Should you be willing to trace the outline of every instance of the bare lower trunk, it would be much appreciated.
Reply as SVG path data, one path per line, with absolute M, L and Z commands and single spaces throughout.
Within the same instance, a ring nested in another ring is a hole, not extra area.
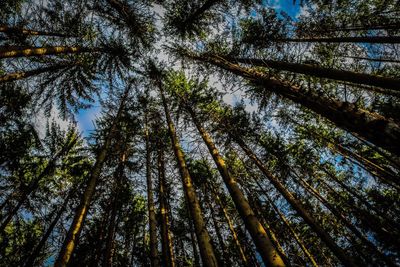
M 240 215 L 244 222 L 265 264 L 269 266 L 285 266 L 284 262 L 274 247 L 264 228 L 255 215 L 251 207 L 238 185 L 236 181 L 228 170 L 223 159 L 216 148 L 210 136 L 200 124 L 194 112 L 190 107 L 186 106 L 187 109 L 191 116 L 193 121 L 209 150 L 219 171 Z
M 150 241 L 150 254 L 151 266 L 154 267 L 160 266 L 159 265 L 157 246 L 157 223 L 156 219 L 154 202 L 153 195 L 153 190 L 151 172 L 151 156 L 150 145 L 148 125 L 147 116 L 147 112 L 145 115 L 145 132 L 146 154 L 146 170 L 147 192 L 147 201 L 149 221 Z
M 204 266 L 218 266 L 217 260 L 211 243 L 211 239 L 206 228 L 199 202 L 193 187 L 193 183 L 188 170 L 184 154 L 177 138 L 175 127 L 172 121 L 162 87 L 161 81 L 158 81 L 158 85 L 160 90 L 161 96 L 168 125 L 169 133 L 175 156 L 178 162 L 178 165 L 182 180 L 184 192 L 193 221 L 202 260 Z
M 357 266 L 344 250 L 339 247 L 328 233 L 315 221 L 313 216 L 307 211 L 300 201 L 296 199 L 274 175 L 272 175 L 258 158 L 247 146 L 241 139 L 233 135 L 231 135 L 234 139 L 247 155 L 255 164 L 260 170 L 269 180 L 274 186 L 283 196 L 298 213 L 304 220 L 317 234 L 325 243 L 331 250 L 338 259 L 346 266 L 350 266 L 355 267 Z
M 86 188 L 82 196 L 80 203 L 75 212 L 75 214 L 64 242 L 55 264 L 56 267 L 66 267 L 75 248 L 87 214 L 93 196 L 95 192 L 96 185 L 111 145 L 114 134 L 117 129 L 127 97 L 128 97 L 130 87 L 127 87 L 121 99 L 120 107 L 109 131 L 106 136 L 104 144 L 98 154 L 87 184 Z
M 161 228 L 162 250 L 163 266 L 168 267 L 172 267 L 176 266 L 173 252 L 172 239 L 170 232 L 169 217 L 169 212 L 167 200 L 166 183 L 165 171 L 164 152 L 162 148 L 161 144 L 158 144 L 158 162 L 159 184 L 159 197 L 161 221 Z

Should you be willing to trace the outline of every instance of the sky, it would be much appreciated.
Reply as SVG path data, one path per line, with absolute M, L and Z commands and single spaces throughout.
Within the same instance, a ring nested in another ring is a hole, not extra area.
M 76 116 L 77 125 L 78 129 L 82 134 L 85 137 L 89 136 L 91 132 L 93 132 L 95 128 L 94 120 L 100 115 L 101 108 L 98 102 L 95 102 L 91 108 L 79 110 L 78 114 Z M 296 4 L 293 4 L 293 0 L 263 0 L 263 5 L 267 7 L 272 7 L 278 12 L 283 11 L 293 18 L 295 18 L 302 11 L 299 4 L 300 0 L 296 0 Z M 225 102 L 232 105 L 240 101 L 241 97 L 240 94 L 231 94 L 224 97 Z M 223 86 L 219 82 L 213 85 L 216 86 Z

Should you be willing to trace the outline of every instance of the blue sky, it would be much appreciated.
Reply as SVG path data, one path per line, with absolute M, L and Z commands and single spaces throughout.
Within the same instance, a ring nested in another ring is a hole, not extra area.
M 294 18 L 297 16 L 300 11 L 300 0 L 296 0 L 296 2 L 297 3 L 293 4 L 293 0 L 263 0 L 263 5 L 274 8 L 275 10 L 279 12 L 282 11 L 286 12 L 288 15 Z

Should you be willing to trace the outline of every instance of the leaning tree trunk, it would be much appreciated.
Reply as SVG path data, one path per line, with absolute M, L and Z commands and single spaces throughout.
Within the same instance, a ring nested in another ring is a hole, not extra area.
M 58 65 L 54 65 L 46 67 L 36 69 L 28 71 L 24 71 L 20 72 L 5 74 L 7 75 L 0 76 L 0 83 L 2 83 L 14 81 L 19 80 L 38 75 L 49 72 L 51 73 L 70 67 L 74 66 L 76 64 L 56 64 Z
M 104 255 L 105 254 L 103 267 L 110 267 L 113 265 L 113 261 L 115 242 L 115 233 L 118 226 L 118 219 L 117 219 L 120 207 L 119 200 L 119 194 L 121 187 L 123 176 L 124 170 L 124 166 L 126 159 L 126 155 L 123 151 L 120 156 L 119 162 L 114 176 L 114 184 L 112 192 L 113 192 L 112 207 L 106 242 L 106 249 Z
M 99 48 L 93 48 L 74 46 L 68 47 L 70 46 L 50 46 L 46 47 L 30 47 L 10 48 L 0 49 L 0 59 L 7 58 L 29 57 L 36 56 L 57 55 L 66 54 L 76 54 L 88 52 L 106 52 L 105 49 Z
M 40 31 L 22 28 L 16 27 L 11 27 L 4 25 L 0 25 L 0 32 L 2 32 L 9 35 L 19 35 L 38 36 L 49 36 L 67 38 L 78 37 L 76 36 L 61 33 L 44 31 Z
M 324 97 L 311 90 L 305 91 L 300 87 L 292 85 L 290 83 L 281 81 L 255 69 L 244 68 L 225 59 L 217 55 L 209 54 L 197 55 L 187 51 L 180 51 L 181 54 L 189 58 L 214 65 L 244 78 L 259 86 L 263 87 L 267 90 L 275 93 L 307 108 L 326 118 L 340 127 L 364 139 L 397 155 L 400 155 L 400 126 L 393 121 L 382 116 L 357 107 L 355 104 L 334 100 L 330 98 Z
M 211 189 L 211 193 L 214 200 L 218 204 L 222 211 L 226 221 L 227 221 L 232 237 L 238 250 L 240 257 L 244 266 L 250 266 L 249 262 L 246 255 L 245 256 L 244 250 L 238 238 L 233 222 L 228 213 L 218 194 L 216 193 L 214 188 L 212 186 Z M 209 183 L 205 184 L 208 185 L 208 184 Z
M 36 260 L 54 229 L 61 217 L 67 208 L 68 203 L 71 198 L 75 192 L 75 190 L 71 189 L 68 195 L 59 209 L 58 212 L 51 223 L 39 242 L 32 252 L 30 254 L 24 266 L 27 267 L 35 266 L 34 264 Z
M 64 145 L 62 149 L 56 153 L 43 170 L 38 177 L 34 178 L 23 191 L 19 197 L 18 202 L 11 210 L 3 221 L 0 226 L 0 235 L 4 231 L 6 226 L 9 224 L 12 219 L 17 213 L 18 211 L 27 200 L 30 195 L 37 190 L 42 179 L 51 174 L 55 167 L 57 160 L 63 155 L 67 153 L 71 150 L 78 140 L 77 134 L 72 140 L 68 140 L 68 143 Z
M 314 188 L 305 180 L 298 175 L 297 173 L 293 171 L 293 174 L 297 177 L 298 181 L 309 193 L 313 195 L 337 218 L 360 240 L 361 240 L 364 245 L 381 260 L 387 264 L 387 266 L 395 267 L 396 265 L 378 248 L 362 233 L 343 215 L 343 212 L 337 209 L 332 205 Z
M 281 220 L 282 220 L 293 236 L 301 249 L 305 255 L 309 260 L 310 261 L 312 266 L 317 267 L 319 266 L 311 253 L 307 248 L 303 242 L 300 237 L 296 232 L 294 228 L 293 228 L 288 220 L 280 210 L 276 207 L 274 203 L 268 195 L 269 194 L 265 194 L 269 203 L 273 209 L 278 215 Z
M 344 250 L 340 248 L 328 233 L 315 221 L 313 216 L 308 212 L 301 202 L 294 197 L 291 192 L 287 190 L 285 186 L 280 182 L 278 178 L 268 171 L 261 161 L 250 149 L 241 139 L 234 135 L 230 132 L 228 132 L 235 141 L 243 150 L 246 154 L 255 164 L 260 170 L 268 179 L 278 191 L 279 191 L 292 207 L 304 220 L 325 243 L 331 250 L 337 258 L 341 261 L 344 266 L 350 266 L 355 267 L 358 265 L 348 255 Z
M 146 110 L 145 119 L 145 133 L 146 155 L 146 170 L 147 192 L 147 201 L 149 221 L 150 241 L 150 256 L 151 266 L 154 267 L 159 266 L 158 254 L 157 247 L 157 224 L 155 210 L 153 195 L 153 190 L 151 172 L 151 157 L 149 133 L 148 126 L 147 112 Z
M 170 234 L 169 217 L 169 212 L 167 200 L 166 183 L 165 171 L 164 152 L 162 146 L 160 142 L 158 142 L 158 162 L 159 188 L 159 196 L 161 223 L 161 228 L 162 250 L 163 266 L 168 267 L 175 267 L 176 265 L 173 251 L 172 238 Z
M 255 215 L 254 212 L 248 202 L 238 185 L 236 181 L 227 168 L 225 162 L 215 146 L 210 136 L 202 126 L 193 110 L 188 105 L 186 107 L 203 140 L 207 146 L 215 162 L 219 171 L 240 215 L 244 222 L 247 230 L 248 230 L 266 266 L 285 266 L 284 262 L 270 240 L 263 226 Z
M 192 180 L 189 173 L 185 160 L 185 156 L 179 143 L 175 128 L 171 118 L 161 83 L 159 80 L 158 83 L 166 117 L 170 137 L 172 145 L 178 165 L 182 180 L 185 195 L 193 222 L 199 246 L 201 256 L 204 266 L 218 266 L 217 260 L 212 246 L 210 237 L 205 224 L 199 202 L 194 189 Z
M 324 28 L 323 30 L 319 30 L 317 29 L 313 30 L 313 33 L 318 33 L 337 32 L 341 32 L 361 31 L 382 30 L 397 30 L 400 28 L 400 24 L 398 23 L 387 23 L 389 24 L 375 25 L 355 25 L 340 27 L 341 26 L 334 28 Z
M 131 87 L 127 87 L 121 99 L 121 102 L 118 111 L 109 131 L 106 136 L 105 141 L 98 154 L 86 187 L 81 199 L 80 203 L 75 212 L 75 214 L 62 247 L 55 264 L 56 267 L 66 267 L 75 248 L 87 214 L 93 195 L 94 195 L 98 179 L 100 176 L 103 165 L 109 152 L 114 134 L 117 130 L 119 122 L 121 118 L 123 109 Z
M 358 60 L 362 60 L 374 62 L 378 62 L 391 63 L 400 64 L 400 60 L 393 59 L 387 58 L 375 58 L 363 57 L 353 56 L 349 56 L 345 55 L 347 56 L 338 56 L 340 57 L 354 59 Z
M 277 39 L 272 41 L 281 42 L 296 42 L 323 43 L 366 43 L 389 44 L 396 44 L 400 43 L 400 36 L 367 36 L 363 37 L 325 37 L 303 38 L 291 38 Z
M 210 212 L 211 217 L 215 231 L 218 241 L 224 260 L 224 266 L 229 266 L 233 265 L 229 257 L 228 253 L 222 234 L 221 230 L 219 226 L 219 223 L 216 217 L 215 210 L 210 201 L 208 194 L 208 192 L 206 191 L 204 186 L 201 186 L 202 191 L 204 196 L 204 200 Z
M 254 58 L 244 58 L 228 57 L 225 59 L 233 62 L 242 63 L 253 66 L 270 68 L 302 74 L 309 75 L 314 77 L 330 79 L 338 81 L 355 83 L 356 84 L 360 84 L 388 89 L 387 94 L 391 95 L 391 90 L 398 94 L 400 90 L 400 79 L 380 76 L 376 75 L 355 72 L 322 67 L 316 65 L 295 63 L 273 60 Z M 368 91 L 368 86 L 364 88 Z M 381 92 L 385 93 L 385 89 Z

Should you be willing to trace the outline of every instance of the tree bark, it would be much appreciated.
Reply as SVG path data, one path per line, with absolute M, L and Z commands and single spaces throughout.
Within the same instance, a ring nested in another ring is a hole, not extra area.
M 91 48 L 75 46 L 74 47 L 62 46 L 49 46 L 47 47 L 33 47 L 25 48 L 27 47 L 15 48 L 7 48 L 7 47 L 0 49 L 0 59 L 8 58 L 30 57 L 35 56 L 55 55 L 68 54 L 76 54 L 88 52 L 107 52 L 101 48 Z
M 367 61 L 376 62 L 393 63 L 400 64 L 400 60 L 385 58 L 371 58 L 367 57 L 349 56 L 342 56 L 340 57 L 354 59 L 359 60 L 363 60 Z
M 0 83 L 2 83 L 14 81 L 19 80 L 38 75 L 43 73 L 50 72 L 55 72 L 72 66 L 75 64 L 57 64 L 59 65 L 54 65 L 46 67 L 36 69 L 28 71 L 24 71 L 20 72 L 5 74 L 7 75 L 0 76 Z
M 113 261 L 115 242 L 115 233 L 118 226 L 118 212 L 120 207 L 119 200 L 118 196 L 121 189 L 122 180 L 124 171 L 124 166 L 126 158 L 125 152 L 122 152 L 119 161 L 114 177 L 114 187 L 112 191 L 113 195 L 112 199 L 112 207 L 106 242 L 106 247 L 103 267 L 110 267 L 113 265 Z
M 329 120 L 338 126 L 360 137 L 397 155 L 400 155 L 400 126 L 394 122 L 378 114 L 359 108 L 354 104 L 335 100 L 321 96 L 311 90 L 305 91 L 300 87 L 294 86 L 287 82 L 283 82 L 264 73 L 253 69 L 245 68 L 228 61 L 221 57 L 216 55 L 210 54 L 197 55 L 187 51 L 181 52 L 181 54 L 195 60 L 214 65 L 244 78 L 255 84 L 301 105 L 313 111 Z
M 396 266 L 388 257 L 384 255 L 382 251 L 378 248 L 362 233 L 344 216 L 342 212 L 334 207 L 314 188 L 306 181 L 297 174 L 298 173 L 293 172 L 299 181 L 307 191 L 313 195 L 336 217 L 359 239 L 361 240 L 363 244 L 375 254 L 379 259 L 383 261 L 389 266 L 394 267 Z
M 362 43 L 385 44 L 396 44 L 400 43 L 400 36 L 367 36 L 363 37 L 323 37 L 301 38 L 286 38 L 273 40 L 273 41 L 278 42 L 298 42 L 321 43 Z
M 309 75 L 314 77 L 330 79 L 338 81 L 351 82 L 351 83 L 368 85 L 388 89 L 388 94 L 390 94 L 391 90 L 396 91 L 400 91 L 400 79 L 380 76 L 376 75 L 360 73 L 355 72 L 322 67 L 314 65 L 308 64 L 293 63 L 281 61 L 255 58 L 228 58 L 225 60 L 233 62 L 242 63 L 254 66 L 270 68 L 286 71 Z M 370 87 L 364 87 L 366 91 Z M 387 92 L 383 89 L 383 93 Z
M 250 267 L 250 265 L 246 255 L 245 256 L 244 250 L 241 245 L 232 220 L 229 215 L 226 209 L 217 193 L 216 193 L 214 188 L 211 187 L 211 192 L 214 199 L 220 207 L 228 224 L 231 233 L 234 241 L 239 253 L 241 259 L 244 265 Z
M 15 27 L 11 27 L 4 25 L 0 25 L 0 31 L 9 35 L 21 35 L 40 36 L 49 36 L 66 38 L 70 38 L 77 37 L 72 35 L 65 34 L 54 32 L 40 31 L 22 28 Z
M 164 152 L 162 146 L 160 142 L 158 142 L 158 164 L 159 186 L 159 201 L 160 205 L 161 225 L 162 252 L 163 266 L 168 267 L 176 267 L 175 260 L 173 250 L 172 238 L 170 233 L 169 216 L 169 212 L 167 200 L 166 184 L 165 169 Z
M 207 0 L 207 1 L 188 17 L 182 24 L 186 24 L 190 25 L 191 24 L 200 16 L 216 4 L 220 2 L 220 0 Z
M 75 214 L 60 252 L 55 263 L 55 267 L 66 267 L 75 248 L 87 214 L 93 195 L 94 195 L 98 179 L 100 176 L 103 165 L 107 157 L 112 141 L 114 134 L 118 127 L 119 122 L 121 118 L 122 112 L 131 87 L 127 87 L 121 99 L 121 102 L 118 111 L 107 135 L 104 143 L 96 158 L 96 160 L 91 173 L 85 190 L 83 194 L 79 205 L 76 210 Z
M 247 146 L 241 139 L 229 132 L 231 136 L 235 141 L 243 150 L 246 154 L 256 165 L 260 170 L 283 196 L 288 202 L 292 207 L 316 233 L 320 238 L 331 250 L 337 258 L 341 261 L 344 266 L 349 266 L 356 267 L 357 265 L 348 255 L 344 250 L 339 247 L 328 233 L 315 221 L 313 217 L 304 207 L 299 200 L 294 197 L 291 192 L 286 189 L 284 185 L 280 182 L 278 178 L 273 175 L 268 170 L 259 159 Z
M 178 165 L 182 180 L 185 195 L 192 218 L 193 218 L 194 226 L 202 260 L 204 266 L 218 266 L 217 260 L 211 243 L 211 239 L 206 228 L 199 202 L 193 187 L 193 183 L 186 165 L 185 157 L 177 137 L 175 127 L 172 121 L 164 94 L 162 85 L 160 79 L 158 83 L 166 117 L 170 137 L 172 145 Z
M 264 228 L 255 215 L 254 212 L 239 187 L 236 181 L 228 170 L 223 159 L 214 144 L 211 138 L 204 128 L 200 124 L 194 111 L 187 105 L 185 106 L 190 114 L 192 119 L 209 150 L 209 151 L 212 156 L 219 171 L 240 215 L 244 222 L 264 262 L 268 266 L 286 266 L 270 240 Z
M 304 253 L 311 263 L 312 266 L 317 267 L 319 266 L 311 253 L 302 241 L 300 237 L 293 228 L 288 220 L 280 210 L 276 207 L 274 203 L 268 195 L 269 194 L 265 194 L 269 203 L 269 204 L 278 215 L 281 220 L 282 220 L 293 236 L 301 249 Z M 259 187 L 261 186 L 258 183 Z
M 146 110 L 145 119 L 145 133 L 146 155 L 146 170 L 147 192 L 147 201 L 149 221 L 150 243 L 150 255 L 151 267 L 155 267 L 159 266 L 159 263 L 157 247 L 157 223 L 156 219 L 154 202 L 153 195 L 153 190 L 151 172 L 151 157 L 149 133 L 148 124 L 147 111 Z

